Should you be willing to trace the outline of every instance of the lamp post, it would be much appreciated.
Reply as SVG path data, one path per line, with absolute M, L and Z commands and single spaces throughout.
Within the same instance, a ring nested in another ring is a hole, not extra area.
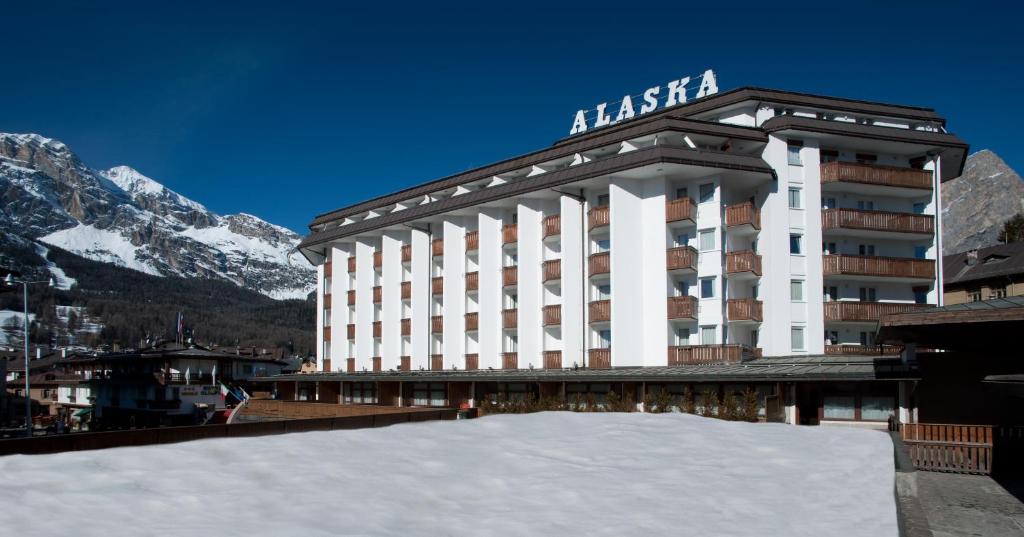
M 29 343 L 28 291 L 28 286 L 32 284 L 46 283 L 49 287 L 53 287 L 54 283 L 53 279 L 36 281 L 20 280 L 15 280 L 10 272 L 4 280 L 5 285 L 12 287 L 20 283 L 23 288 L 23 316 L 24 361 L 25 369 L 24 373 L 25 387 L 26 429 L 26 436 L 31 438 L 32 434 L 31 400 L 30 391 Z

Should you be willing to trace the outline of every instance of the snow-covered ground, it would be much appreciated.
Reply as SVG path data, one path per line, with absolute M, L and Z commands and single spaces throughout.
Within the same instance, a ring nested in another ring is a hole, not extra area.
M 475 420 L 396 425 L 388 428 L 200 441 L 188 443 L 35 456 L 0 457 L 0 504 L 20 507 L 6 511 L 2 529 L 10 535 L 75 535 L 80 537 L 118 535 L 344 535 L 505 536 L 510 535 L 897 536 L 891 441 L 884 433 L 855 429 L 727 422 L 681 414 L 548 413 L 525 415 L 498 415 Z

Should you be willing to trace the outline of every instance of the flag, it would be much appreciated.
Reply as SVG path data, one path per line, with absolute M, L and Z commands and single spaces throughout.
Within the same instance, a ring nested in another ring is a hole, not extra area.
M 216 375 L 217 377 L 217 366 L 215 363 L 212 370 L 212 381 L 211 385 L 216 386 L 217 384 Z
M 220 396 L 222 400 L 225 400 L 227 395 L 231 392 L 230 391 L 222 382 L 220 385 Z
M 185 377 L 186 385 L 189 385 L 190 383 L 190 367 L 187 367 L 185 373 Z
M 183 320 L 183 314 L 179 311 L 178 313 L 176 330 L 177 334 L 177 339 L 179 343 L 183 343 L 184 339 L 183 338 L 184 333 Z

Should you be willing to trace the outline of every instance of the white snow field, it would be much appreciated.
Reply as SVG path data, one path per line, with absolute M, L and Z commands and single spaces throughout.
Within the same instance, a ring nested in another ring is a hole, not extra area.
M 325 536 L 330 535 L 440 536 L 687 535 L 714 536 L 897 536 L 892 445 L 885 433 L 856 429 L 728 422 L 688 415 L 548 412 L 528 415 L 496 415 L 473 420 L 404 424 L 378 429 L 306 433 L 45 455 L 0 457 L 0 505 L 5 505 L 4 535 L 73 535 L 77 537 L 131 535 Z

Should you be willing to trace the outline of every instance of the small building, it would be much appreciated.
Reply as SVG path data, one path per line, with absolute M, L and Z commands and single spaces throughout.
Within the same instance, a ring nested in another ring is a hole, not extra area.
M 949 305 L 1015 296 L 1024 296 L 1024 243 L 1018 242 L 967 251 L 943 257 L 944 277 L 944 304 Z

